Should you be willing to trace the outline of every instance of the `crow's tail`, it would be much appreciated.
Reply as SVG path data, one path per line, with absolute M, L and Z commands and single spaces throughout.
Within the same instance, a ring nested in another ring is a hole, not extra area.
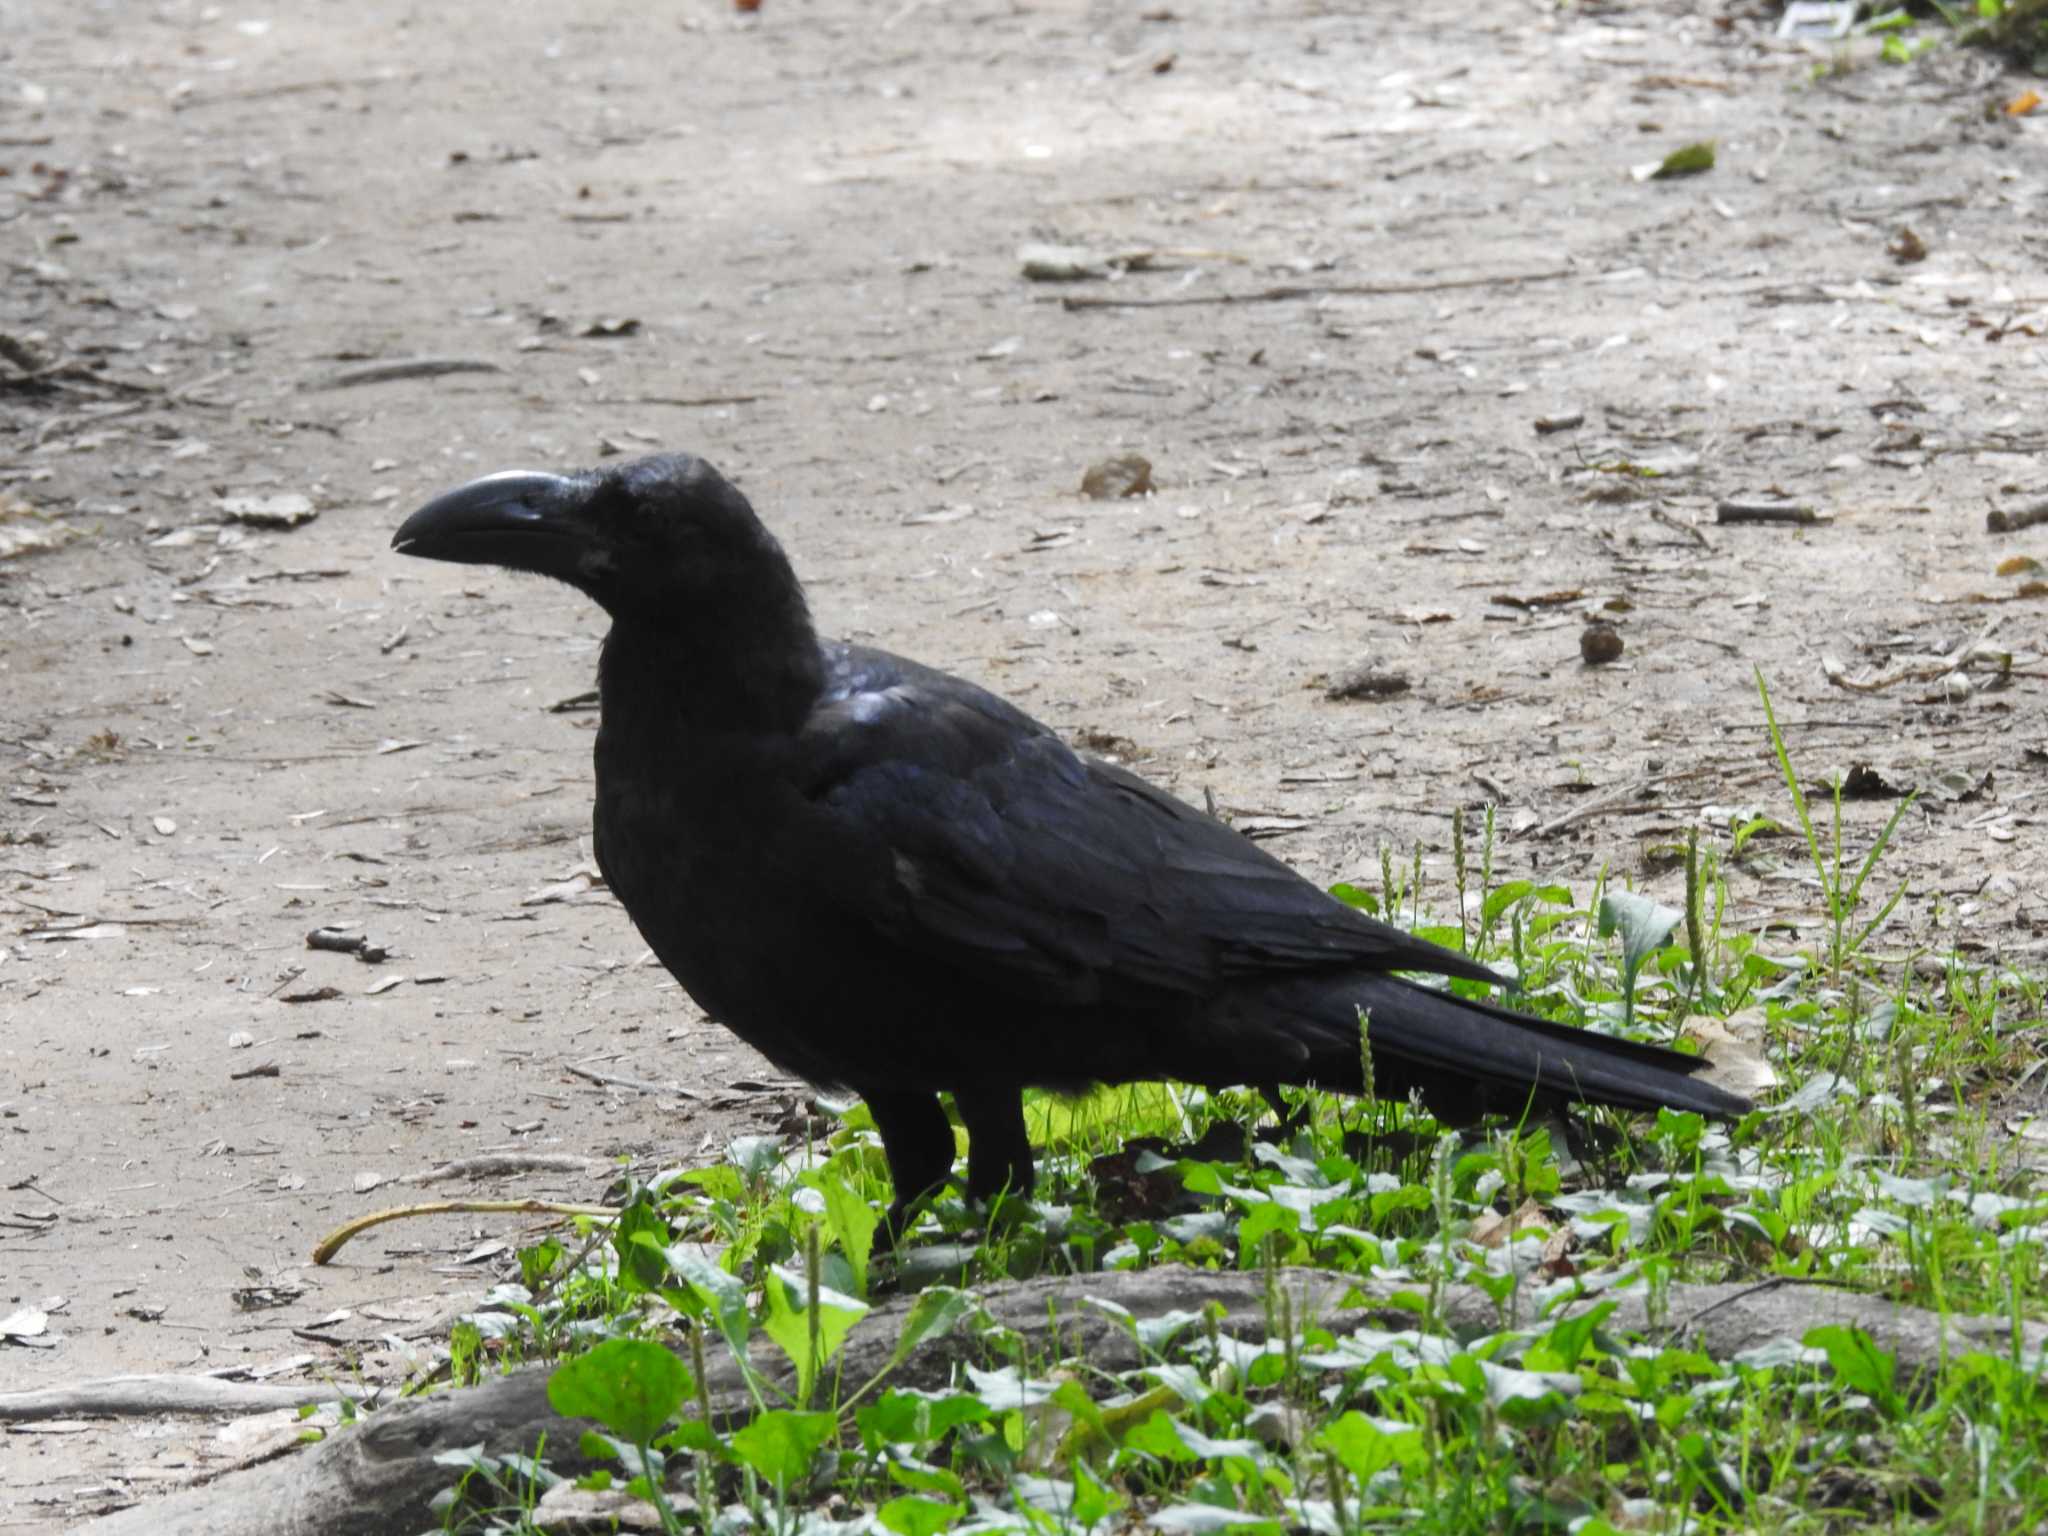
M 1748 1099 L 1692 1076 L 1707 1065 L 1705 1058 L 1534 1017 L 1383 974 L 1353 972 L 1248 988 L 1232 999 L 1225 1012 L 1236 1015 L 1235 1037 L 1244 1042 L 1262 1035 L 1270 1048 L 1258 1063 L 1240 1060 L 1247 1081 L 1293 1081 L 1356 1094 L 1364 1088 L 1357 1017 L 1364 1011 L 1378 1097 L 1403 1097 L 1413 1087 L 1441 1118 L 1462 1122 L 1488 1112 L 1514 1114 L 1532 1099 L 1566 1099 L 1644 1111 L 1667 1107 L 1721 1117 L 1737 1117 L 1752 1108 Z

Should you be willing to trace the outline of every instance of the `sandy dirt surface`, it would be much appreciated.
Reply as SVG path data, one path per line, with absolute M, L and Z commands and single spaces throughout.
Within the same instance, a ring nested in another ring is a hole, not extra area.
M 1810 777 L 1858 765 L 1922 791 L 1885 869 L 1910 890 L 1880 948 L 2037 967 L 2048 938 L 2046 600 L 2012 557 L 2048 558 L 2048 528 L 1990 534 L 1985 514 L 2048 498 L 2048 120 L 1999 112 L 2026 83 L 1968 55 L 1821 79 L 1758 6 L 1274 5 L 779 1 L 747 20 L 706 1 L 507 6 L 0 3 L 0 1317 L 46 1312 L 44 1333 L 0 1348 L 0 1392 L 131 1372 L 276 1371 L 396 1380 L 536 1223 L 465 1215 L 378 1229 L 316 1268 L 311 1244 L 352 1214 L 439 1194 L 599 1198 L 614 1167 L 712 1159 L 730 1136 L 784 1124 L 801 1093 L 690 1007 L 586 873 L 596 612 L 563 589 L 390 555 L 389 532 L 426 495 L 481 471 L 689 447 L 740 480 L 792 552 L 825 626 L 964 672 L 1199 801 L 1206 793 L 1316 880 L 1377 875 L 1379 844 L 1421 845 L 1443 910 L 1452 812 L 1499 805 L 1498 873 L 1679 888 L 1661 848 L 1748 805 L 1784 814 L 1751 674 L 1762 667 Z M 0 1433 L 0 1528 L 51 1529 L 261 1452 L 278 1426 L 58 1419 Z M 1788 946 L 1815 938 L 1817 893 L 1782 842 L 1730 872 L 1731 922 Z M 487 1152 L 596 1158 L 589 1168 L 413 1186 L 392 1181 Z M 1025 279 L 1018 249 L 1035 241 L 1148 259 L 1063 285 Z M 1153 464 L 1154 494 L 1109 502 L 1077 494 L 1089 463 L 1134 451 Z M 1721 526 L 1716 504 L 1779 492 L 1819 512 L 1814 525 Z M 1407 678 L 1397 696 L 1332 702 L 1325 683 L 1368 664 Z M 1640 180 L 1634 170 L 1709 138 L 1719 162 L 1704 176 Z M 1612 666 L 1581 663 L 1581 628 L 1611 618 L 1626 648 Z M 306 946 L 325 925 L 385 947 L 381 964 Z M 366 366 L 425 357 L 469 370 L 363 380 Z M 1851 839 L 1867 840 L 1893 803 L 1854 801 Z

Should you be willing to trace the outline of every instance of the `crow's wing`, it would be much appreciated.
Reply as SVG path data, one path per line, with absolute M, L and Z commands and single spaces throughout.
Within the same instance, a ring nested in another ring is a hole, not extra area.
M 798 753 L 801 788 L 811 808 L 799 834 L 816 845 L 803 862 L 882 935 L 908 948 L 1063 1003 L 1162 1001 L 1208 994 L 1232 978 L 1332 969 L 1411 970 L 1498 980 L 1476 963 L 1343 906 L 1233 830 L 1118 768 L 1079 757 L 1040 724 L 977 686 L 883 653 L 851 647 L 833 651 L 833 684 L 803 730 Z

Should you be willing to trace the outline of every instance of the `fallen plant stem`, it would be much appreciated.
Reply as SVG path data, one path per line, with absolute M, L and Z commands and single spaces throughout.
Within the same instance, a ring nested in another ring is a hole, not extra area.
M 613 1166 L 603 1160 L 570 1154 L 490 1153 L 440 1163 L 430 1169 L 402 1176 L 394 1182 L 421 1185 L 462 1177 L 494 1177 L 533 1172 L 591 1173 Z
M 364 1231 L 381 1224 L 415 1217 L 456 1213 L 510 1214 L 541 1214 L 614 1218 L 619 1214 L 617 1207 L 533 1199 L 522 1200 L 474 1201 L 464 1200 L 429 1202 L 377 1211 L 347 1222 L 324 1237 L 312 1252 L 313 1263 L 321 1265 L 329 1263 L 344 1245 Z
M 682 1093 L 681 1086 L 673 1083 L 665 1084 L 601 1072 L 565 1062 L 562 1069 L 577 1076 L 601 1085 L 620 1087 L 644 1093 L 677 1095 Z
M 1060 297 L 1061 306 L 1069 311 L 1137 308 L 1161 308 L 1249 304 L 1323 298 L 1329 296 L 1386 296 L 1429 293 L 1487 287 L 1508 287 L 1561 279 L 1577 275 L 1571 268 L 1536 272 L 1412 283 L 1308 285 L 1285 285 L 1249 292 L 1157 298 L 1128 298 L 1080 295 Z
M 1720 501 L 1716 507 L 1716 522 L 1724 525 L 1767 524 L 1812 525 L 1832 521 L 1831 517 L 1807 503 L 1731 500 Z
M 1619 789 L 1576 806 L 1571 810 L 1534 829 L 1533 836 L 1548 837 L 1582 820 L 1636 804 L 1642 796 L 1666 775 L 1639 779 Z
M 703 408 L 755 403 L 765 398 L 757 394 L 728 394 L 690 397 L 677 396 L 643 395 L 616 397 L 600 397 L 591 403 L 609 405 L 647 405 L 680 408 Z
M 326 1383 L 292 1384 L 249 1383 L 208 1376 L 151 1374 L 127 1375 L 0 1394 L 0 1423 L 83 1416 L 150 1417 L 179 1414 L 238 1416 L 292 1409 L 350 1398 L 361 1402 L 377 1395 L 376 1389 L 365 1389 L 359 1384 L 349 1391 Z
M 2048 500 L 2044 500 L 2025 507 L 2010 511 L 1993 509 L 1988 512 L 1986 518 L 1987 531 L 1997 533 L 2018 531 L 2048 522 Z
M 469 372 L 499 373 L 505 371 L 499 364 L 486 359 L 450 357 L 424 357 L 373 362 L 343 369 L 308 382 L 301 387 L 308 390 L 338 389 Z

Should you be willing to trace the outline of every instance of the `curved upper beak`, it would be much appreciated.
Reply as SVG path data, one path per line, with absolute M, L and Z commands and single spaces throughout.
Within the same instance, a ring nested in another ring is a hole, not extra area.
M 572 478 L 536 471 L 507 471 L 486 476 L 437 497 L 408 517 L 393 536 L 392 549 L 409 555 L 465 563 L 496 564 L 546 574 L 564 574 L 589 542 L 589 529 L 578 515 L 584 503 L 584 487 Z

